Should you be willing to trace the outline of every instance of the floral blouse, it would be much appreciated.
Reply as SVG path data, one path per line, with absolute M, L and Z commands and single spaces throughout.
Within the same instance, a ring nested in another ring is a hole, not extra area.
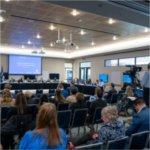
M 119 120 L 116 120 L 116 121 L 109 123 L 111 122 L 107 123 L 106 123 L 103 125 L 102 126 L 99 131 L 99 142 L 106 142 L 110 140 L 115 140 L 121 138 L 125 136 L 125 128 L 123 122 Z

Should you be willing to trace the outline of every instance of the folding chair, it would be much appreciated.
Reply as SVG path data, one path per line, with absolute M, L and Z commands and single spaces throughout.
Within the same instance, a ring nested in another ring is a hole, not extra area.
M 145 132 L 136 133 L 131 135 L 129 142 L 129 149 L 143 149 L 145 147 L 146 141 L 148 137 L 149 133 L 149 131 L 143 131 Z
M 128 139 L 128 137 L 126 137 L 116 140 L 108 141 L 106 148 L 106 150 L 110 150 L 115 149 L 113 150 L 118 149 L 125 149 L 127 145 Z

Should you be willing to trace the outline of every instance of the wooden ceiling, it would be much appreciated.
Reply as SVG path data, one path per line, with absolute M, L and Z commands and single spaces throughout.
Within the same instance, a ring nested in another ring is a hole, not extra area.
M 62 37 L 69 39 L 69 34 L 72 33 L 73 35 L 73 42 L 82 50 L 91 47 L 92 40 L 97 46 L 113 42 L 112 38 L 115 34 L 118 38 L 118 40 L 126 39 L 131 37 L 135 37 L 139 36 L 143 34 L 144 27 L 137 25 L 117 20 L 114 24 L 108 24 L 108 20 L 109 18 L 85 12 L 80 11 L 79 15 L 74 17 L 70 14 L 72 9 L 53 4 L 49 2 L 39 1 L 22 1 L 12 0 L 8 2 L 4 1 L 1 2 L 1 10 L 5 10 L 7 12 L 0 14 L 7 20 L 1 24 L 1 44 L 4 45 L 15 46 L 19 46 L 23 45 L 30 48 L 35 47 L 49 49 L 64 50 L 66 46 L 62 45 L 55 45 L 54 47 L 50 47 L 50 43 L 57 40 L 57 29 L 53 31 L 49 30 L 50 23 L 54 23 L 55 26 L 61 30 Z M 79 35 L 82 28 L 87 33 L 84 35 Z M 39 33 L 42 37 L 41 39 L 37 39 L 36 36 Z M 29 39 L 33 44 L 29 45 L 26 43 Z M 75 50 L 75 48 L 72 49 Z

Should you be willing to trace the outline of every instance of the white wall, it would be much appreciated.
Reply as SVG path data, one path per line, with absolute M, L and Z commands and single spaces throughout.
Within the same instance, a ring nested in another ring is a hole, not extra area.
M 49 73 L 59 73 L 60 75 L 60 79 L 61 81 L 65 80 L 65 68 L 64 64 L 67 62 L 71 62 L 72 61 L 63 59 L 49 58 L 43 58 L 42 61 L 42 75 L 44 79 L 48 79 Z M 0 62 L 4 72 L 8 72 L 8 55 L 0 55 Z M 18 79 L 22 76 L 17 75 L 13 76 L 15 75 L 10 75 L 10 77 L 12 77 L 16 79 Z M 41 75 L 37 76 L 39 78 L 42 76 L 39 76 Z M 0 68 L 1 70 L 1 66 Z
M 73 68 L 74 72 L 73 70 L 74 77 L 80 78 L 79 77 L 79 70 L 80 62 L 89 61 L 91 61 L 91 77 L 92 81 L 94 81 L 95 82 L 98 77 L 98 74 L 101 73 L 106 73 L 110 75 L 113 72 L 123 72 L 129 69 L 130 68 L 124 67 L 104 67 L 104 60 L 108 59 L 125 58 L 132 57 L 145 56 L 149 56 L 149 50 L 140 50 L 138 51 L 130 52 L 115 54 L 99 56 L 95 56 L 84 58 L 79 58 L 74 60 L 73 64 Z M 142 66 L 145 71 L 146 67 L 147 66 Z
M 98 74 L 101 73 L 106 73 L 110 75 L 113 72 L 123 72 L 130 68 L 124 67 L 104 67 L 104 60 L 109 59 L 123 58 L 132 57 L 145 56 L 149 56 L 149 50 L 140 50 L 138 51 L 130 52 L 115 54 L 104 55 L 98 56 L 93 56 L 85 58 L 78 58 L 74 60 L 59 59 L 53 58 L 43 58 L 42 67 L 42 76 L 46 79 L 48 78 L 48 74 L 51 73 L 59 73 L 60 75 L 60 79 L 61 81 L 65 80 L 65 70 L 64 63 L 72 62 L 73 64 L 73 76 L 75 79 L 75 77 L 79 78 L 79 70 L 80 62 L 89 61 L 93 62 L 92 63 L 91 70 L 91 78 L 93 82 L 98 78 Z M 8 55 L 0 55 L 0 61 L 1 65 L 3 68 L 4 72 L 7 72 L 8 70 Z M 142 66 L 144 70 L 146 70 L 146 66 Z M 16 78 L 20 78 L 20 76 L 12 76 Z M 0 68 L 1 70 L 1 66 Z

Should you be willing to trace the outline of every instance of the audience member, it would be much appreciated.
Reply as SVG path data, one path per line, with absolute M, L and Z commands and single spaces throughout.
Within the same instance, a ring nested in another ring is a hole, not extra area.
M 73 86 L 70 88 L 71 94 L 72 95 L 68 96 L 66 100 L 68 101 L 66 102 L 72 103 L 76 103 L 77 102 L 76 99 L 76 94 L 78 91 L 77 87 Z
M 149 107 L 150 95 L 150 78 L 149 80 L 150 76 L 150 64 L 149 62 L 147 69 L 148 69 L 145 73 L 142 79 L 142 84 L 144 92 L 143 97 L 144 95 L 144 100 L 147 106 Z
M 125 96 L 128 97 L 134 97 L 134 95 L 133 90 L 131 86 L 127 86 L 125 92 Z
M 72 110 L 72 114 L 73 113 L 75 109 L 82 109 L 87 107 L 85 102 L 84 95 L 84 94 L 78 92 L 76 95 L 76 98 L 77 102 L 76 103 L 72 103 L 70 106 L 70 110 Z
M 40 99 L 39 105 L 41 106 L 43 104 L 47 102 L 48 102 L 48 98 L 46 94 L 43 94 L 41 98 Z
M 89 112 L 89 117 L 91 122 L 92 117 L 93 118 L 95 110 L 97 109 L 95 108 L 101 108 L 101 109 L 105 107 L 106 105 L 107 107 L 107 103 L 104 101 L 102 99 L 103 92 L 101 88 L 99 87 L 98 86 L 95 90 L 95 92 L 96 100 L 92 102 L 91 101 Z
M 137 113 L 133 116 L 131 125 L 129 127 L 126 132 L 126 135 L 130 136 L 132 134 L 139 132 L 145 131 L 149 131 L 150 124 L 150 120 L 148 119 L 150 119 L 149 114 L 150 116 L 150 108 L 146 107 L 145 103 L 144 103 L 143 99 L 139 98 L 133 101 L 135 109 L 136 109 Z
M 37 120 L 36 127 L 33 131 L 30 131 L 26 132 L 20 143 L 19 148 L 20 149 L 58 149 L 66 149 L 67 147 L 67 137 L 63 130 L 61 129 L 59 129 L 57 122 L 57 116 L 56 109 L 54 105 L 50 103 L 46 103 L 41 106 L 37 116 Z
M 60 89 L 56 89 L 55 93 L 54 102 L 56 105 L 60 103 L 64 103 L 65 102 L 65 98 L 63 97 Z
M 2 96 L 0 100 L 0 103 L 3 105 L 14 105 L 14 101 L 15 102 L 12 98 L 12 96 L 10 90 L 11 86 L 8 84 L 6 84 L 3 91 L 2 92 Z
M 57 87 L 57 89 L 61 90 L 61 93 L 64 98 L 67 98 L 65 97 L 69 96 L 69 94 L 66 88 L 65 90 L 64 87 L 62 83 L 59 83 Z

